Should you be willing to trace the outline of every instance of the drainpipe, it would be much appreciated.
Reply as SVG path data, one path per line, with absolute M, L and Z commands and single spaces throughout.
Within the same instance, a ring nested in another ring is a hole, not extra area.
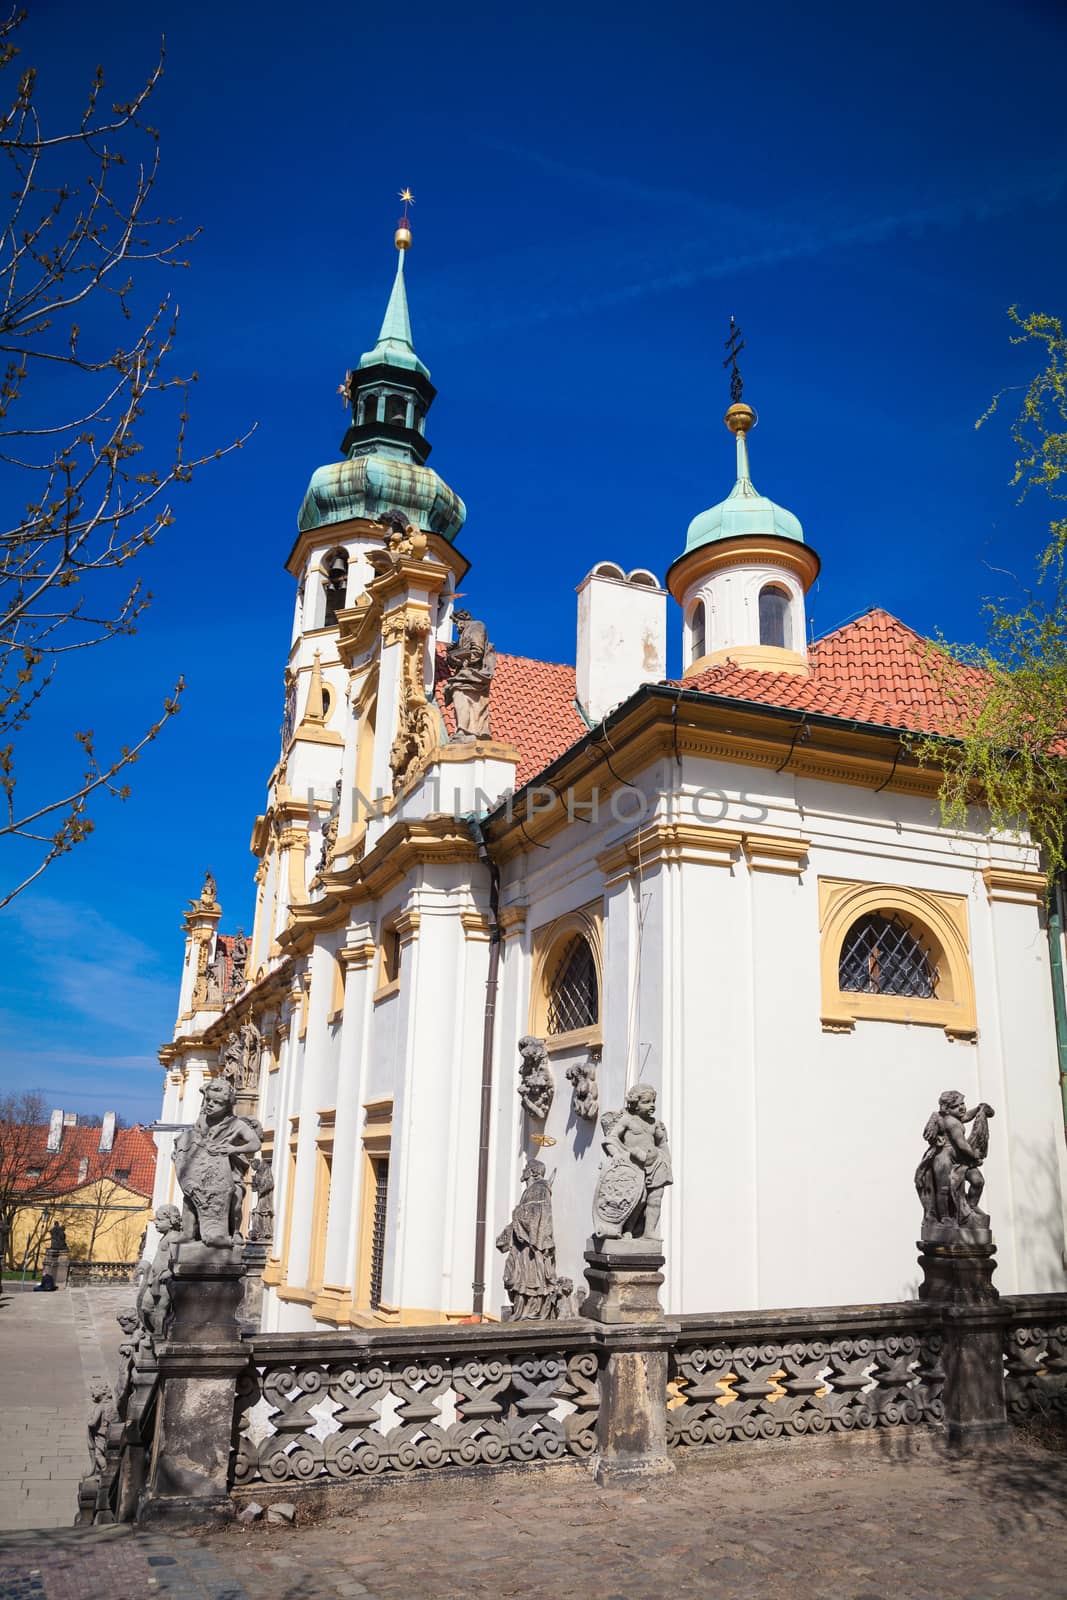
M 1048 911 L 1047 923 L 1060 1086 L 1066 1137 L 1067 1133 L 1067 1000 L 1065 996 L 1065 985 L 1063 955 L 1063 879 L 1054 883 Z
M 486 1233 L 493 1077 L 493 1060 L 496 1002 L 498 986 L 501 933 L 498 916 L 500 877 L 497 865 L 490 855 L 484 835 L 477 819 L 468 816 L 467 823 L 477 848 L 479 858 L 488 869 L 490 884 L 489 911 L 489 952 L 484 1013 L 475 1232 L 474 1262 L 472 1284 L 472 1310 L 475 1320 L 481 1321 L 484 1314 Z

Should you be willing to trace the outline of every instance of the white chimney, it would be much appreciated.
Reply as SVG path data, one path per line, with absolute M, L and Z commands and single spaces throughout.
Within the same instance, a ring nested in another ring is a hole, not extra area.
M 102 1122 L 100 1139 L 98 1148 L 101 1153 L 111 1152 L 113 1146 L 116 1124 L 116 1114 L 113 1110 L 104 1114 Z
M 662 681 L 666 671 L 666 592 L 651 572 L 638 568 L 627 574 L 615 563 L 604 561 L 597 564 L 578 587 L 578 618 L 576 672 L 578 701 L 587 719 L 595 725 L 644 683 Z
M 59 1151 L 61 1147 L 65 1122 L 63 1109 L 54 1109 L 50 1115 L 49 1132 L 46 1147 L 47 1153 L 54 1153 Z

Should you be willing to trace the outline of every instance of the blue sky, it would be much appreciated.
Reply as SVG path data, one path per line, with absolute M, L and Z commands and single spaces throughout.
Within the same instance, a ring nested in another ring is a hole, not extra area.
M 730 489 L 733 447 L 719 420 L 729 395 L 719 359 L 731 311 L 745 327 L 745 393 L 761 414 L 750 448 L 756 486 L 796 512 L 824 564 L 809 610 L 820 634 L 877 602 L 923 631 L 978 637 L 981 598 L 1030 568 L 1046 507 L 1015 505 L 1007 427 L 973 428 L 992 391 L 1028 377 L 1027 355 L 1008 344 L 1007 305 L 1067 313 L 1067 136 L 1061 116 L 1067 21 L 1057 2 L 912 4 L 610 5 L 310 5 L 52 1 L 31 6 L 22 45 L 57 116 L 101 61 L 115 97 L 128 97 L 167 33 L 167 71 L 151 113 L 163 136 L 162 208 L 204 228 L 181 280 L 178 366 L 195 369 L 192 442 L 210 450 L 257 424 L 251 441 L 175 496 L 176 523 L 143 565 L 156 599 L 137 636 L 86 655 L 55 689 L 22 743 L 29 784 L 75 771 L 69 730 L 91 723 L 103 748 L 128 741 L 148 724 L 180 671 L 189 683 L 183 711 L 134 770 L 132 798 L 98 805 L 96 835 L 0 916 L 0 1028 L 4 1087 L 40 1087 L 53 1104 L 150 1118 L 159 1109 L 157 1047 L 174 1023 L 183 905 L 212 865 L 229 929 L 250 921 L 254 894 L 248 838 L 276 752 L 293 592 L 283 565 L 310 472 L 337 456 L 345 420 L 336 385 L 374 339 L 390 285 L 397 189 L 410 183 L 417 197 L 408 280 L 416 345 L 440 392 L 428 423 L 435 467 L 467 502 L 468 601 L 503 650 L 573 660 L 576 584 L 597 558 L 664 570 L 683 547 L 687 521 Z

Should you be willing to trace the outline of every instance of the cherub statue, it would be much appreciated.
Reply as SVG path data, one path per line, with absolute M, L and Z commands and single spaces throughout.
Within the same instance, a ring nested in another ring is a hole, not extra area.
M 596 1062 L 591 1055 L 585 1062 L 574 1063 L 566 1069 L 565 1077 L 573 1085 L 572 1102 L 572 1109 L 576 1117 L 596 1122 L 599 1112 L 599 1099 Z
M 931 1115 L 923 1129 L 927 1148 L 916 1171 L 915 1183 L 923 1208 L 922 1238 L 932 1237 L 943 1240 L 946 1233 L 962 1230 L 989 1230 L 989 1216 L 978 1206 L 984 1187 L 984 1177 L 980 1169 L 988 1151 L 988 1119 L 994 1115 L 993 1107 L 983 1102 L 969 1111 L 960 1091 L 946 1091 L 940 1095 L 938 1110 Z M 969 1121 L 972 1125 L 969 1139 L 965 1126 Z
M 532 1036 L 523 1036 L 518 1043 L 520 1058 L 518 1094 L 525 1109 L 531 1117 L 541 1120 L 547 1117 L 554 1094 L 554 1084 L 544 1041 Z
M 177 1205 L 165 1204 L 156 1209 L 154 1220 L 159 1240 L 154 1258 L 147 1266 L 138 1289 L 135 1308 L 147 1340 L 165 1336 L 172 1303 L 169 1289 L 175 1253 L 181 1238 L 182 1215 Z
M 244 1180 L 250 1164 L 262 1142 L 261 1130 L 249 1119 L 234 1114 L 235 1085 L 227 1078 L 218 1077 L 208 1080 L 202 1091 L 202 1109 L 195 1123 L 177 1135 L 173 1152 L 175 1171 L 183 1194 L 182 1235 L 184 1239 L 199 1239 L 206 1245 L 229 1249 L 238 1238 L 244 1197 Z
M 89 1476 L 100 1477 L 106 1468 L 107 1460 L 107 1439 L 109 1426 L 115 1414 L 112 1392 L 106 1381 L 95 1376 L 90 1383 L 90 1396 L 91 1402 L 87 1430 L 90 1463 Z
M 117 1415 L 124 1420 L 132 1386 L 133 1373 L 142 1344 L 148 1337 L 136 1310 L 129 1310 L 118 1314 L 116 1319 L 124 1335 L 119 1345 L 119 1366 L 115 1394 L 115 1406 Z
M 605 1113 L 601 1120 L 604 1151 L 610 1159 L 602 1166 L 593 1200 L 594 1233 L 606 1238 L 645 1239 L 659 1244 L 663 1191 L 673 1180 L 668 1138 L 664 1125 L 655 1118 L 656 1090 L 647 1085 L 638 1085 L 627 1091 L 624 1111 Z

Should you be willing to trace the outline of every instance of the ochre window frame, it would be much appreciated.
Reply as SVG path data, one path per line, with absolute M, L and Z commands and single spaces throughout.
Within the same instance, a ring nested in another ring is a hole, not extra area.
M 393 1102 L 391 1098 L 365 1103 L 365 1120 L 362 1141 L 362 1169 L 355 1279 L 355 1304 L 357 1309 L 380 1320 L 388 1320 L 395 1315 L 395 1308 L 379 1306 L 372 1311 L 370 1304 L 370 1278 L 375 1182 L 374 1161 L 391 1158 Z
M 602 1045 L 605 1000 L 603 954 L 603 903 L 595 902 L 565 915 L 534 931 L 532 949 L 533 957 L 527 1033 L 544 1040 L 547 1051 L 551 1054 L 585 1046 Z M 576 933 L 585 938 L 591 949 L 596 972 L 598 1001 L 598 1019 L 596 1024 L 558 1034 L 548 1033 L 549 983 L 565 945 Z
M 967 896 L 878 883 L 819 878 L 819 910 L 821 991 L 821 1020 L 824 1031 L 852 1031 L 857 1020 L 900 1022 L 942 1027 L 950 1039 L 974 1040 L 977 1032 L 976 997 L 970 954 Z M 937 997 L 928 999 L 840 989 L 839 966 L 843 942 L 850 928 L 863 916 L 879 914 L 898 916 L 919 926 L 930 945 L 939 973 Z

